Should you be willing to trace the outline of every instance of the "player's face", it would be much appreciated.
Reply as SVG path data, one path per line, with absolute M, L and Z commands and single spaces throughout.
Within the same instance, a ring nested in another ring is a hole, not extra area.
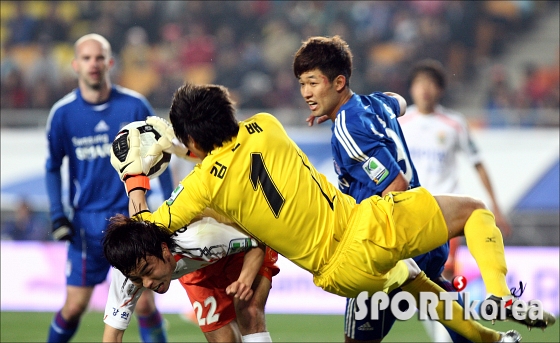
M 100 89 L 106 82 L 110 68 L 113 64 L 113 60 L 109 55 L 107 49 L 104 49 L 101 43 L 92 39 L 82 42 L 76 49 L 76 56 L 72 63 L 74 71 L 78 74 L 78 78 L 80 82 L 87 87 L 96 90 Z
M 141 262 L 134 271 L 127 275 L 131 282 L 138 286 L 142 286 L 152 290 L 157 293 L 163 294 L 168 291 L 170 284 L 172 274 L 176 266 L 175 260 L 167 248 L 163 253 L 164 261 L 154 256 L 150 255 L 146 256 L 146 260 Z
M 333 120 L 336 116 L 336 112 L 340 106 L 340 102 L 342 97 L 341 92 L 337 91 L 336 87 L 334 82 L 330 82 L 327 77 L 319 69 L 314 69 L 300 75 L 299 81 L 300 85 L 300 93 L 308 105 L 313 116 L 320 117 L 326 115 Z
M 435 81 L 428 75 L 424 73 L 419 73 L 414 79 L 411 85 L 410 92 L 414 103 L 422 113 L 429 113 L 433 112 L 434 108 L 437 104 L 441 96 L 442 91 Z

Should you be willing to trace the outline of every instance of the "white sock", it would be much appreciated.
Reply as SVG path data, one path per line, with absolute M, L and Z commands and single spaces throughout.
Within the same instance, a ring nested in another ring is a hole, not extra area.
M 270 336 L 269 332 L 258 332 L 260 333 L 255 333 L 242 336 L 242 342 L 272 342 L 271 336 Z

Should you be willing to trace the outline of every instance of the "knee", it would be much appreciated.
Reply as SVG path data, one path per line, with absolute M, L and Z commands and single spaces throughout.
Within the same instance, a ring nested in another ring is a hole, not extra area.
M 264 306 L 261 306 L 257 303 L 251 302 L 245 305 L 248 306 L 239 306 L 237 309 L 237 317 L 240 330 L 243 335 L 253 333 L 266 331 L 265 318 L 264 310 Z
M 469 201 L 469 206 L 472 212 L 478 209 L 487 209 L 487 208 L 484 202 L 481 200 L 477 198 L 470 198 Z
M 153 296 L 153 292 L 145 290 L 140 297 L 137 302 L 137 304 L 135 310 L 137 316 L 148 316 L 152 314 L 157 309 L 155 304 L 155 300 Z
M 79 320 L 85 311 L 87 307 L 87 304 L 70 302 L 66 302 L 63 309 L 62 310 L 62 314 L 64 319 L 69 322 L 74 322 Z

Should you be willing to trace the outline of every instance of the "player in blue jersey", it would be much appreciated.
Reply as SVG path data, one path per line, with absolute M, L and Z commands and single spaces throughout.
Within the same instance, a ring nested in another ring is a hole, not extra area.
M 353 93 L 349 86 L 352 66 L 352 54 L 347 44 L 340 37 L 336 36 L 331 38 L 313 37 L 304 42 L 295 56 L 293 67 L 295 75 L 299 80 L 303 97 L 309 105 L 313 113 L 308 119 L 309 126 L 313 124 L 319 110 L 318 123 L 329 119 L 333 120 L 331 144 L 335 170 L 338 176 L 340 190 L 356 199 L 358 203 L 371 196 L 376 195 L 384 196 L 393 191 L 401 191 L 420 186 L 419 181 L 397 118 L 406 112 L 406 102 L 403 97 L 395 93 L 384 93 L 376 92 L 369 95 L 360 95 Z M 345 342 L 363 341 L 378 342 L 386 336 L 396 319 L 389 309 L 381 311 L 379 320 L 372 320 L 368 317 L 361 320 L 355 320 L 356 299 L 347 299 L 345 318 Z M 449 243 L 445 244 L 414 259 L 427 276 L 445 289 L 453 290 L 451 284 L 442 278 L 441 274 L 449 251 Z M 338 92 L 327 92 L 323 85 L 336 83 L 340 76 L 344 83 Z M 467 340 L 450 330 L 454 342 L 466 342 Z M 400 290 L 391 292 L 390 297 Z
M 51 110 L 47 124 L 48 154 L 46 165 L 47 190 L 49 197 L 53 239 L 69 242 L 68 247 L 66 300 L 61 310 L 56 313 L 49 328 L 48 342 L 68 342 L 76 331 L 81 317 L 88 306 L 94 287 L 105 280 L 110 267 L 103 255 L 101 240 L 109 218 L 117 213 L 128 213 L 128 199 L 122 191 L 122 183 L 112 170 L 110 159 L 111 142 L 122 127 L 132 121 L 144 120 L 155 113 L 143 95 L 112 84 L 109 77 L 109 72 L 114 63 L 109 42 L 102 35 L 88 34 L 77 40 L 74 47 L 75 54 L 72 66 L 78 77 L 78 87 L 56 103 Z M 138 303 L 137 311 L 141 337 L 144 342 L 165 342 L 166 338 L 161 315 L 156 309 L 152 292 L 145 292 L 145 298 Z M 61 167 L 64 157 L 68 160 L 69 172 L 69 204 L 73 212 L 71 222 L 65 212 L 63 203 Z M 159 178 L 164 194 L 172 194 L 173 188 L 170 171 L 166 171 Z

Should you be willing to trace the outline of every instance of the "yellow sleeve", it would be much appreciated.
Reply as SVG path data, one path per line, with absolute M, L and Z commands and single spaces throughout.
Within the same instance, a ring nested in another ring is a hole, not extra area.
M 209 206 L 210 202 L 209 192 L 207 190 L 201 177 L 200 169 L 195 169 L 186 177 L 185 177 L 175 189 L 170 197 L 157 209 L 152 213 L 147 211 L 139 213 L 135 217 L 142 220 L 159 223 L 166 227 L 173 232 L 183 227 L 188 224 L 207 207 Z

